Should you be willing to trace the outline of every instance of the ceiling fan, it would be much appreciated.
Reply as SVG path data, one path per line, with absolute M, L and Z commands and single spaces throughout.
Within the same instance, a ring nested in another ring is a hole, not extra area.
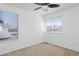
M 43 11 L 48 11 L 48 8 L 56 8 L 60 6 L 59 4 L 55 4 L 49 3 L 35 3 L 33 4 L 40 5 L 40 7 L 35 8 L 34 11 L 41 9 L 45 10 Z

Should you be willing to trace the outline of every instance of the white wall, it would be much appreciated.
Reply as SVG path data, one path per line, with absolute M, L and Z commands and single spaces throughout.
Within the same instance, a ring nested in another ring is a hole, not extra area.
M 62 16 L 63 18 L 63 33 L 57 33 L 59 34 L 53 33 L 45 33 L 44 39 L 50 43 L 54 44 L 67 48 L 74 50 L 79 51 L 79 6 L 77 6 L 72 8 L 64 10 L 63 10 L 59 12 L 53 14 L 53 13 L 46 15 L 46 17 L 44 19 L 46 20 L 52 17 L 53 19 L 53 17 Z
M 0 5 L 0 10 L 9 11 L 18 13 L 19 16 L 18 17 L 19 33 L 18 32 L 19 39 L 18 40 L 16 39 L 13 41 L 12 39 L 11 41 L 7 40 L 3 42 L 4 41 L 0 41 L 0 55 L 8 52 L 16 50 L 22 48 L 30 46 L 38 43 L 42 42 L 42 39 L 44 30 L 42 17 L 35 13 L 28 11 L 22 9 L 16 8 L 12 6 L 1 4 Z

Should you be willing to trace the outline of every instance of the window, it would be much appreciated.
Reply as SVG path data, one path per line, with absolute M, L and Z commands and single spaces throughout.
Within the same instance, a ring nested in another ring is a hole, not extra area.
M 56 32 L 57 33 L 62 32 L 62 24 L 63 20 L 62 22 L 62 17 L 55 17 L 57 18 L 52 18 L 47 20 L 45 23 L 46 32 Z
M 14 12 L 12 12 L 0 10 L 0 40 L 5 39 L 18 39 L 18 14 Z
M 4 21 L 0 20 L 0 32 L 2 32 L 2 28 L 3 22 Z
M 0 32 L 2 32 L 2 24 L 0 24 Z

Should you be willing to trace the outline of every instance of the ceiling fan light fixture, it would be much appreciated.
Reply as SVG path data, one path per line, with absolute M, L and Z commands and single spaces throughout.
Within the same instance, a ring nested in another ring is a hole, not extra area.
M 48 11 L 48 7 L 46 6 L 42 6 L 43 11 L 47 12 Z

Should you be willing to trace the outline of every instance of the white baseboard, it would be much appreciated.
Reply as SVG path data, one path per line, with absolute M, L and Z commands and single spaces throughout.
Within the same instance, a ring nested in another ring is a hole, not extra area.
M 0 55 L 2 55 L 8 53 L 21 49 L 29 47 L 33 45 L 35 45 L 41 43 L 43 41 L 37 41 L 32 43 L 26 44 L 26 41 L 23 45 L 16 47 L 18 48 L 9 49 L 8 51 L 8 49 L 5 51 L 0 53 Z

